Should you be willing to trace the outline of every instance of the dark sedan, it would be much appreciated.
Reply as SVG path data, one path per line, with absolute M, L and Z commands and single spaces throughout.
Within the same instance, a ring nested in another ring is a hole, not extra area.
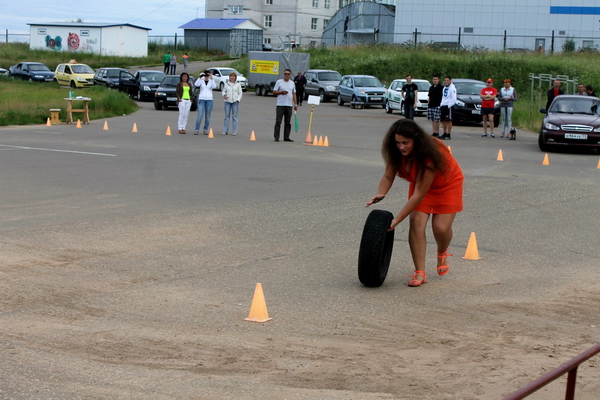
M 600 149 L 600 99 L 592 96 L 562 95 L 555 98 L 548 109 L 541 109 L 540 112 L 546 114 L 543 121 L 541 131 L 538 138 L 539 149 L 545 152 L 555 148 L 567 146 L 586 147 Z
M 154 100 L 154 105 L 156 110 L 160 110 L 163 108 L 174 107 L 178 107 L 176 92 L 176 87 L 180 80 L 180 75 L 169 75 L 165 77 L 156 90 Z M 192 91 L 192 99 L 191 111 L 195 111 L 197 108 L 197 92 L 194 88 Z M 191 75 L 188 80 L 192 85 L 195 80 Z
M 453 123 L 467 122 L 482 123 L 481 106 L 481 102 L 480 93 L 482 89 L 486 87 L 485 83 L 481 81 L 469 79 L 452 79 L 452 83 L 455 85 L 457 93 L 457 100 L 452 110 L 453 114 Z M 494 121 L 494 126 L 497 127 L 500 121 L 500 114 L 499 101 L 495 100 Z
M 10 67 L 9 70 L 8 75 L 15 78 L 19 78 L 25 80 L 43 82 L 52 82 L 54 78 L 54 74 L 45 64 L 36 62 L 22 62 L 17 64 Z
M 146 70 L 141 70 L 134 73 L 135 88 L 130 92 L 130 96 L 136 98 L 141 101 L 144 100 L 153 100 L 155 95 L 156 89 L 159 85 L 166 75 L 162 71 Z

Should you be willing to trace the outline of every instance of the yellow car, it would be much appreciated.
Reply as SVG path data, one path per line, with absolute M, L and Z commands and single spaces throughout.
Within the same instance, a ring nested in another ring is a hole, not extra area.
M 60 85 L 65 85 L 74 88 L 86 87 L 95 85 L 93 80 L 95 72 L 92 68 L 85 64 L 71 63 L 66 63 L 64 64 L 59 64 L 55 71 L 55 76 L 54 80 Z

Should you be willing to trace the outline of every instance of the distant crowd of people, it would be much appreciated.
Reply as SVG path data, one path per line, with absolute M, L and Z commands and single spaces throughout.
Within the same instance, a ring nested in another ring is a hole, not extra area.
M 177 58 L 175 52 L 168 52 L 163 56 L 164 72 L 166 74 L 175 75 L 177 67 Z M 187 72 L 187 69 L 189 61 L 189 57 L 187 52 L 182 55 L 183 72 Z

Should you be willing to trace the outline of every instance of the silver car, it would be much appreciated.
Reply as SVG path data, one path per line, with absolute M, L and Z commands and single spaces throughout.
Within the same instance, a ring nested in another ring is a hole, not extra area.
M 305 88 L 305 92 L 304 96 L 306 101 L 309 95 L 319 96 L 321 102 L 325 102 L 337 97 L 338 87 L 342 77 L 338 71 L 332 70 L 308 70 L 303 74 L 307 81 Z

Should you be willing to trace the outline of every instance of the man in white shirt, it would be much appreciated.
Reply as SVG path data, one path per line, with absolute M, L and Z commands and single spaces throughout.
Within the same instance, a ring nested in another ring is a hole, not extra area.
M 294 142 L 290 137 L 291 129 L 291 121 L 293 110 L 297 110 L 297 102 L 295 85 L 291 78 L 291 69 L 285 69 L 283 79 L 279 79 L 276 83 L 273 89 L 273 94 L 277 96 L 276 119 L 274 130 L 274 141 L 279 142 L 282 119 L 285 117 L 284 128 L 284 141 L 289 142 Z
M 440 106 L 441 117 L 443 129 L 443 134 L 440 138 L 446 140 L 451 140 L 452 120 L 452 106 L 456 103 L 457 95 L 456 89 L 451 80 L 451 76 L 446 76 L 444 79 L 444 86 L 442 92 L 442 98 Z

